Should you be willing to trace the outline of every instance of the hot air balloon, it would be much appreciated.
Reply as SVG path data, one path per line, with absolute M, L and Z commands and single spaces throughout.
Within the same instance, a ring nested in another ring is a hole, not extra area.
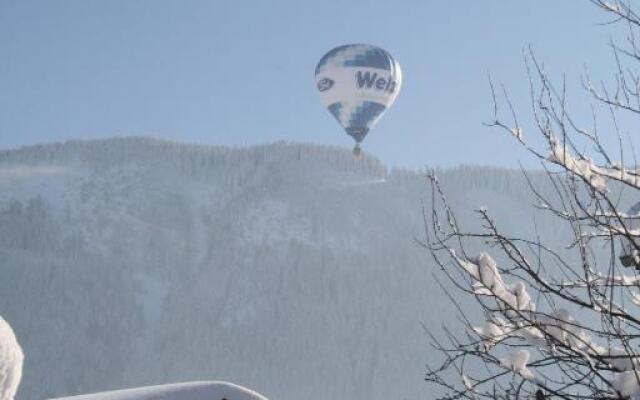
M 626 217 L 624 219 L 625 226 L 630 233 L 628 236 L 622 236 L 622 255 L 619 257 L 622 264 L 626 267 L 635 267 L 636 269 L 640 269 L 640 254 L 637 252 L 640 247 L 640 237 L 636 232 L 640 227 L 640 201 L 633 206 L 629 210 Z
M 331 50 L 323 56 L 317 65 L 315 72 L 316 86 L 324 105 L 336 119 L 350 136 L 355 140 L 354 155 L 359 157 L 360 151 L 360 144 L 370 130 L 377 122 L 382 115 L 394 102 L 400 90 L 402 77 L 400 66 L 397 62 L 387 51 L 375 46 L 364 44 L 351 44 L 337 47 Z

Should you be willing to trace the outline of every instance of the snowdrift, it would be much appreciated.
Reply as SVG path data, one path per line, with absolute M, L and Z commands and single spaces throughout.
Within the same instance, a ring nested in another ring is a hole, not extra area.
M 241 386 L 226 382 L 214 381 L 205 381 L 201 382 L 190 382 L 161 385 L 119 390 L 53 399 L 51 400 L 161 400 L 267 400 L 264 396 Z

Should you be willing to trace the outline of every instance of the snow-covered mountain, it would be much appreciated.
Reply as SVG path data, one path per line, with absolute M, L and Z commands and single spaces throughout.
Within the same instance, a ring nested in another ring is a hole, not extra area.
M 417 172 L 389 170 L 372 156 L 355 161 L 349 150 L 301 144 L 282 143 L 246 148 L 229 148 L 189 145 L 143 138 L 94 141 L 75 141 L 0 151 L 0 312 L 12 325 L 26 353 L 24 375 L 17 399 L 47 398 L 169 382 L 218 379 L 238 382 L 278 400 L 342 398 L 365 399 L 416 399 L 430 396 L 422 378 L 425 364 L 435 359 L 421 324 L 436 328 L 455 314 L 435 280 L 432 259 L 414 240 L 423 236 L 422 200 L 429 202 L 428 182 Z M 533 230 L 528 192 L 520 171 L 466 167 L 439 172 L 449 197 L 464 224 L 472 219 L 472 209 L 484 204 L 496 214 L 503 227 Z M 542 234 L 559 235 L 553 228 L 539 225 Z

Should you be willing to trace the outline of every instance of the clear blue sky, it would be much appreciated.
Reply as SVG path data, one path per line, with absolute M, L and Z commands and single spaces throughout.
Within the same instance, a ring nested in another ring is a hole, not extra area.
M 474 163 L 514 166 L 529 158 L 509 137 L 481 125 L 491 117 L 490 94 L 486 77 L 488 72 L 512 91 L 516 102 L 528 114 L 527 91 L 521 50 L 531 44 L 552 74 L 565 74 L 576 84 L 586 64 L 597 77 L 606 77 L 613 71 L 608 43 L 613 28 L 597 25 L 607 18 L 587 1 L 528 0 L 398 1 L 323 0 L 314 2 L 298 0 L 247 1 L 239 0 L 60 0 L 56 1 L 0 0 L 0 149 L 73 138 L 98 138 L 129 135 L 148 135 L 188 142 L 229 145 L 248 145 L 285 139 L 351 147 L 352 141 L 322 106 L 314 90 L 314 66 L 325 51 L 344 43 L 371 43 L 389 50 L 403 66 L 403 87 L 398 99 L 366 139 L 364 147 L 390 165 L 412 167 Z M 571 94 L 578 104 L 586 97 L 577 90 Z

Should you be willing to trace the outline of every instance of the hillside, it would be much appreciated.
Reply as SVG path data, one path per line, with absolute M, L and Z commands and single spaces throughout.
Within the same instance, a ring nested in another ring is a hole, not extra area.
M 282 400 L 339 398 L 376 399 L 423 399 L 428 390 L 422 380 L 424 365 L 434 358 L 421 324 L 436 328 L 452 319 L 454 310 L 433 278 L 433 261 L 414 239 L 423 237 L 422 201 L 430 199 L 427 181 L 414 171 L 392 171 L 373 157 L 354 160 L 349 150 L 286 142 L 248 148 L 198 146 L 140 138 L 76 141 L 0 151 L 0 312 L 13 326 L 26 354 L 24 378 L 17 399 L 50 398 L 134 386 L 197 380 L 229 380 L 255 389 L 269 398 Z M 482 167 L 464 167 L 439 172 L 448 195 L 465 225 L 475 224 L 471 209 L 486 205 L 506 230 L 519 229 L 534 235 L 529 196 L 521 172 Z M 539 224 L 539 233 L 553 241 L 563 235 L 551 226 Z

